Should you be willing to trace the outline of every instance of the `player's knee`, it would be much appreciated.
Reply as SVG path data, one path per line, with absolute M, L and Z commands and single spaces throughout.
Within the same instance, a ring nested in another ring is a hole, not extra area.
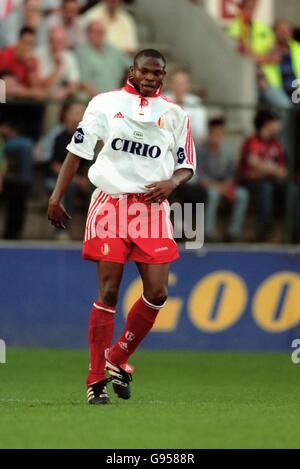
M 106 284 L 104 287 L 102 292 L 100 296 L 101 296 L 100 301 L 109 306 L 116 306 L 118 298 L 118 286 L 113 284 Z
M 167 299 L 168 295 L 168 292 L 166 287 L 160 287 L 162 286 L 157 287 L 153 286 L 143 293 L 145 297 L 151 304 L 159 306 L 165 303 Z

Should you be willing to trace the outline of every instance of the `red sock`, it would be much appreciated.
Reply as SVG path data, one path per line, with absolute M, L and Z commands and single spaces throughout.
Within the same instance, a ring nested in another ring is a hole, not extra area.
M 111 344 L 114 326 L 114 318 L 115 308 L 106 305 L 96 301 L 93 305 L 90 316 L 89 323 L 89 334 L 90 360 L 89 373 L 86 382 L 87 386 L 105 379 L 105 363 L 104 352 Z
M 129 312 L 124 330 L 122 334 L 116 342 L 111 348 L 109 353 L 109 357 L 112 363 L 119 365 L 127 362 L 128 358 L 134 351 L 152 327 L 159 311 L 164 305 L 160 306 L 153 305 L 145 299 L 143 294 L 132 307 Z

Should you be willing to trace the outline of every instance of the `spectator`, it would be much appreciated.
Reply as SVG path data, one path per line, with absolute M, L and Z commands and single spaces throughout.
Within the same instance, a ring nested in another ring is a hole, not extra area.
M 281 128 L 281 124 L 277 115 L 269 111 L 259 111 L 255 118 L 255 134 L 247 138 L 242 146 L 239 167 L 239 172 L 240 182 L 244 187 L 248 189 L 255 203 L 258 223 L 258 241 L 266 241 L 269 237 L 269 232 L 272 225 L 273 199 L 275 189 L 284 189 L 283 183 L 287 175 L 284 152 L 278 138 Z
M 36 41 L 38 45 L 45 42 L 45 34 L 43 25 L 43 21 L 41 0 L 24 0 L 18 5 L 14 6 L 11 12 L 0 25 L 0 31 L 2 47 L 14 45 L 17 41 L 21 28 L 28 27 L 34 29 L 36 33 Z
M 26 204 L 28 197 L 30 185 L 32 178 L 32 149 L 33 149 L 31 140 L 21 135 L 18 126 L 12 122 L 5 121 L 0 124 L 0 133 L 5 142 L 4 147 L 4 155 L 6 163 L 6 170 L 4 174 L 3 189 L 3 197 L 5 208 L 5 218 L 4 239 L 16 239 L 20 238 L 26 214 Z
M 89 96 L 93 96 L 98 93 L 110 91 L 120 86 L 131 63 L 130 59 L 124 54 L 113 46 L 106 43 L 106 29 L 104 23 L 100 21 L 92 21 L 87 28 L 87 42 L 77 49 L 77 55 L 80 67 L 85 90 Z
M 200 143 L 207 134 L 207 112 L 199 97 L 191 93 L 191 84 L 189 72 L 183 69 L 177 69 L 171 74 L 169 86 L 170 91 L 166 93 L 167 97 L 168 97 L 186 110 L 190 117 L 192 132 L 195 143 Z
M 240 9 L 240 13 L 230 25 L 227 31 L 230 37 L 236 40 L 238 44 L 238 49 L 240 53 L 253 54 L 259 55 L 264 54 L 268 54 L 272 48 L 274 43 L 274 34 L 271 28 L 266 25 L 262 22 L 254 18 L 254 15 L 258 0 L 241 0 L 239 7 Z
M 65 118 L 65 113 L 68 112 L 69 102 L 62 107 L 58 122 L 52 127 L 43 135 L 41 137 L 37 143 L 34 150 L 34 157 L 37 162 L 42 163 L 48 164 L 53 154 L 54 147 L 55 141 L 57 136 L 62 133 L 65 128 L 64 124 Z
M 248 194 L 247 190 L 237 185 L 235 181 L 235 168 L 234 159 L 231 151 L 226 145 L 224 141 L 225 135 L 225 121 L 221 118 L 216 118 L 209 121 L 209 130 L 207 140 L 197 148 L 197 159 L 198 167 L 197 174 L 198 176 L 197 185 L 204 190 L 206 194 L 205 215 L 205 232 L 206 240 L 216 241 L 216 225 L 218 208 L 221 200 L 225 200 L 232 205 L 232 211 L 229 226 L 227 231 L 226 240 L 230 242 L 237 240 L 240 236 L 248 204 Z
M 35 31 L 31 28 L 25 27 L 21 30 L 18 42 L 14 46 L 8 47 L 0 51 L 0 72 L 2 71 L 8 72 L 14 76 L 16 81 L 16 85 L 20 85 L 17 91 L 15 88 L 14 92 L 18 94 L 18 97 L 31 98 L 42 98 L 46 95 L 41 85 L 41 82 L 39 74 L 39 65 L 37 60 L 33 54 L 35 43 Z
M 52 193 L 55 185 L 58 174 L 66 156 L 67 152 L 66 148 L 70 141 L 79 123 L 82 119 L 85 107 L 81 104 L 73 103 L 65 107 L 63 115 L 63 129 L 57 136 L 55 139 L 50 164 L 50 173 L 46 183 L 47 192 Z M 81 201 L 85 203 L 87 194 L 89 190 L 89 183 L 87 177 L 87 172 L 89 164 L 86 160 L 82 160 L 80 164 L 79 170 L 72 183 L 69 187 L 64 197 L 63 203 L 68 213 L 73 213 L 76 197 L 81 197 Z
M 39 73 L 39 64 L 33 54 L 35 42 L 35 31 L 31 28 L 25 27 L 21 29 L 19 40 L 15 46 L 8 47 L 0 51 L 0 76 L 4 81 L 6 85 L 6 96 L 8 103 L 1 107 L 1 118 L 10 120 L 13 118 L 15 123 L 18 118 L 18 122 L 23 125 L 25 133 L 35 139 L 40 131 L 40 127 L 44 110 L 42 104 L 38 102 L 27 105 L 20 102 L 11 103 L 8 101 L 16 98 L 42 99 L 46 96 L 46 92 L 42 85 Z M 30 119 L 27 118 L 30 114 Z
M 107 42 L 126 53 L 133 54 L 137 51 L 138 47 L 137 32 L 136 25 L 132 18 L 122 7 L 122 0 L 104 0 L 87 11 L 84 15 L 84 19 L 87 24 L 93 21 L 99 20 L 103 21 L 107 29 Z
M 300 44 L 292 38 L 293 32 L 291 24 L 287 21 L 283 20 L 278 20 L 275 26 L 275 44 L 270 54 L 265 57 L 257 57 L 256 61 L 262 65 L 263 77 L 261 81 L 261 91 L 263 99 L 270 104 L 284 109 L 288 109 L 292 107 L 292 96 L 297 88 L 295 79 L 300 80 Z M 298 82 L 299 89 L 299 81 Z
M 40 47 L 36 54 L 39 60 L 41 69 L 41 75 L 44 85 L 49 91 L 49 96 L 58 99 L 63 100 L 75 94 L 78 89 L 80 81 L 80 73 L 77 59 L 74 53 L 66 49 L 66 34 L 63 28 L 57 27 L 49 31 L 49 42 L 48 46 Z
M 26 26 L 31 28 L 35 30 L 36 34 L 36 40 L 37 46 L 45 42 L 45 35 L 43 22 L 43 18 L 41 4 L 41 0 L 25 0 L 24 4 L 23 9 L 22 21 L 20 26 L 16 32 L 17 35 L 21 28 Z
M 66 34 L 66 46 L 69 48 L 74 49 L 83 42 L 85 37 L 83 25 L 79 15 L 80 7 L 78 0 L 63 0 L 63 3 L 61 12 L 57 12 L 49 16 L 46 21 L 46 28 L 48 31 L 55 28 L 59 27 L 64 29 Z
M 5 84 L 5 91 L 6 105 L 0 107 L 0 116 L 2 120 L 11 120 L 13 119 L 16 124 L 18 122 L 22 127 L 24 135 L 28 136 L 34 140 L 40 137 L 41 125 L 44 112 L 44 106 L 42 102 L 38 101 L 33 101 L 30 103 L 24 103 L 17 98 L 43 98 L 46 94 L 44 89 L 40 88 L 28 88 L 20 84 L 16 76 L 9 70 L 2 70 L 0 73 L 0 80 L 3 80 Z M 30 119 L 27 118 L 30 114 Z

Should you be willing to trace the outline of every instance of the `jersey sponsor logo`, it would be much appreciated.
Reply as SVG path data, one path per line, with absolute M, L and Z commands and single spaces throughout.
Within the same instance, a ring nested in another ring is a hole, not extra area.
M 121 112 L 117 112 L 119 113 L 115 114 L 114 118 L 124 118 L 124 116 Z
M 133 133 L 133 137 L 139 140 L 143 140 L 143 133 L 140 131 L 134 131 Z
M 112 141 L 111 146 L 113 150 L 118 151 L 122 151 L 133 154 L 141 156 L 153 158 L 153 159 L 158 158 L 161 154 L 161 148 L 155 145 L 151 146 L 151 145 L 139 142 L 131 141 L 125 139 L 117 138 Z
M 77 130 L 75 132 L 74 136 L 74 140 L 75 144 L 78 144 L 83 143 L 84 139 L 84 132 L 82 128 L 77 128 Z
M 178 150 L 177 154 L 178 164 L 183 164 L 183 162 L 184 162 L 186 158 L 185 151 L 182 147 L 179 147 Z

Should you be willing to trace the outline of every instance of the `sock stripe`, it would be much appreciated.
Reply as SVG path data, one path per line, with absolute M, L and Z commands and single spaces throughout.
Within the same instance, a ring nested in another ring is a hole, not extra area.
M 107 312 L 109 312 L 113 314 L 115 313 L 115 309 L 108 307 L 101 306 L 96 303 L 93 304 L 93 305 L 96 309 L 103 310 Z
M 166 301 L 161 305 L 154 305 L 147 300 L 144 296 L 143 293 L 141 297 L 143 301 L 147 306 L 148 306 L 154 309 L 159 310 L 163 308 L 165 306 L 166 302 Z

